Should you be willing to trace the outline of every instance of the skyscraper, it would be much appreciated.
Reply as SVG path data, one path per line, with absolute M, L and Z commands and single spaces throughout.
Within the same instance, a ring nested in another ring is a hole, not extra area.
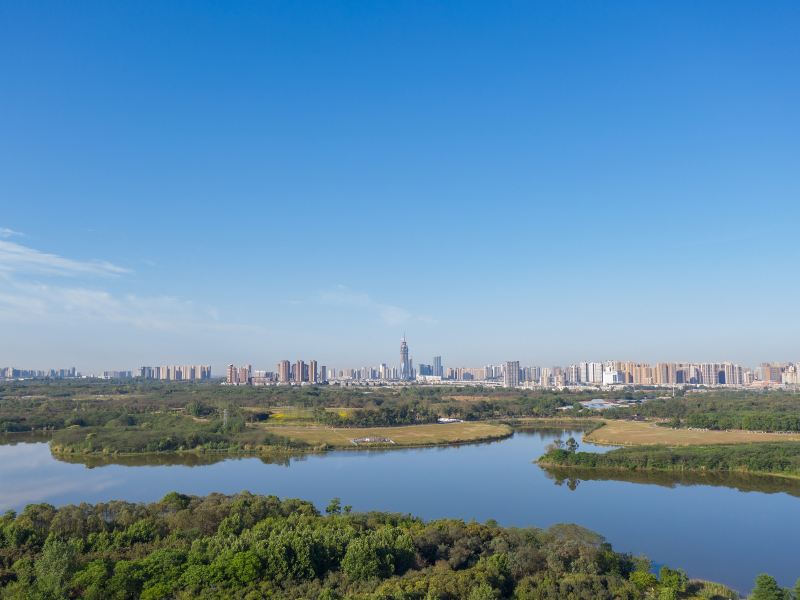
M 505 363 L 504 382 L 504 387 L 519 387 L 519 361 L 509 361 Z
M 318 364 L 316 360 L 310 360 L 308 367 L 308 381 L 311 383 L 317 383 L 318 379 L 317 380 L 318 374 Z
M 435 376 L 444 377 L 444 371 L 442 363 L 442 359 L 441 356 L 433 356 L 433 375 Z
M 283 360 L 278 364 L 279 382 L 284 383 L 290 383 L 290 362 L 287 360 Z
M 400 350 L 400 380 L 411 380 L 411 366 L 409 360 L 409 349 L 404 335 L 401 339 Z
M 302 383 L 303 381 L 307 381 L 307 378 L 305 377 L 306 365 L 303 360 L 299 360 L 295 363 L 294 378 L 294 383 Z

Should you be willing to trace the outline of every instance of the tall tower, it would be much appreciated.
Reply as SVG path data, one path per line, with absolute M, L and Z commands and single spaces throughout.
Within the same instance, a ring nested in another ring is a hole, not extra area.
M 519 361 L 507 361 L 505 365 L 504 378 L 504 387 L 511 388 L 519 387 Z
M 290 383 L 290 374 L 291 368 L 289 360 L 283 360 L 278 363 L 279 382 L 284 383 Z
M 299 360 L 295 363 L 294 378 L 294 382 L 299 384 L 307 380 L 306 375 L 305 377 L 306 365 L 303 360 Z
M 401 337 L 400 352 L 400 380 L 407 380 L 411 379 L 411 369 L 409 361 L 409 351 L 405 336 Z
M 308 367 L 308 381 L 311 383 L 318 383 L 318 364 L 316 360 L 310 360 Z

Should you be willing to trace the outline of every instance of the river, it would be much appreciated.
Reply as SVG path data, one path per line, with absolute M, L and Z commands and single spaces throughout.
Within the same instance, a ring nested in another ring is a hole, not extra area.
M 55 460 L 44 441 L 0 445 L 0 510 L 19 510 L 27 503 L 46 502 L 56 505 L 124 499 L 130 501 L 155 501 L 171 491 L 194 494 L 250 492 L 308 499 L 323 508 L 332 497 L 339 497 L 357 511 L 377 510 L 410 513 L 429 519 L 448 517 L 482 521 L 494 519 L 502 525 L 546 527 L 556 523 L 577 523 L 603 535 L 617 550 L 646 555 L 656 563 L 682 568 L 692 577 L 719 581 L 741 591 L 749 591 L 756 574 L 767 571 L 788 587 L 800 576 L 800 562 L 793 550 L 800 539 L 800 499 L 796 484 L 774 480 L 715 477 L 698 480 L 642 475 L 624 481 L 595 474 L 549 474 L 533 462 L 554 438 L 581 437 L 580 432 L 547 431 L 520 432 L 504 440 L 481 444 L 417 449 L 340 451 L 294 458 L 280 464 L 269 464 L 257 458 L 233 458 L 210 464 L 158 464 L 158 460 L 137 465 L 107 464 L 92 466 Z M 602 452 L 608 449 L 581 442 L 581 450 Z

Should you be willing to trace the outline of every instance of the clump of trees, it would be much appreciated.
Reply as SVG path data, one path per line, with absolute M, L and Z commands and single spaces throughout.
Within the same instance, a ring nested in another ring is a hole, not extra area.
M 605 416 L 612 418 L 616 417 L 620 418 L 629 416 L 632 410 L 641 415 L 666 420 L 665 425 L 672 427 L 683 427 L 719 430 L 737 429 L 742 430 L 780 432 L 800 432 L 800 394 L 786 391 L 759 392 L 726 390 L 701 393 L 687 394 L 681 397 L 656 399 L 637 405 L 634 409 L 615 409 L 606 412 Z
M 683 572 L 663 568 L 658 575 L 652 574 L 649 561 L 616 552 L 597 535 L 575 525 L 560 525 L 547 530 L 502 528 L 493 523 L 481 524 L 454 520 L 422 521 L 407 515 L 380 513 L 354 514 L 336 498 L 323 516 L 308 502 L 244 493 L 233 496 L 214 494 L 202 498 L 171 493 L 152 505 L 117 502 L 56 508 L 46 504 L 28 505 L 19 515 L 9 511 L 0 520 L 0 598 L 85 598 L 89 599 L 232 598 L 404 600 L 603 599 L 687 598 L 705 589 L 703 584 L 689 581 Z
M 767 473 L 787 476 L 800 477 L 800 442 L 763 443 L 677 447 L 655 446 L 643 446 L 620 448 L 605 453 L 577 452 L 577 447 L 552 446 L 539 460 L 539 464 L 552 466 L 640 470 L 725 472 Z
M 759 574 L 755 581 L 755 586 L 750 596 L 750 600 L 796 600 L 800 599 L 800 578 L 797 582 L 793 590 L 781 587 L 774 578 L 767 574 Z
M 257 451 L 267 449 L 303 450 L 308 445 L 259 428 L 248 428 L 244 425 L 247 415 L 232 409 L 226 417 L 218 412 L 207 419 L 197 420 L 180 415 L 157 412 L 138 415 L 127 423 L 108 423 L 104 426 L 74 427 L 56 431 L 52 434 L 51 445 L 53 452 L 60 455 L 110 453 L 132 454 L 187 451 L 230 452 Z

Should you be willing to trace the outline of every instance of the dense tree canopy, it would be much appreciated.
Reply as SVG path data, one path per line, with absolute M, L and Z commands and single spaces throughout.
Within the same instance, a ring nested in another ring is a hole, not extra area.
M 645 599 L 663 593 L 679 599 L 704 587 L 690 583 L 682 572 L 663 568 L 658 577 L 650 573 L 650 562 L 614 552 L 599 536 L 575 525 L 561 525 L 548 530 L 502 528 L 496 525 L 447 520 L 427 522 L 405 515 L 379 513 L 349 514 L 332 501 L 330 514 L 322 517 L 311 503 L 243 493 L 233 496 L 190 497 L 172 492 L 155 504 L 116 502 L 55 508 L 46 504 L 29 505 L 20 514 L 6 513 L 0 520 L 0 597 L 12 599 L 86 598 L 90 599 L 231 598 L 407 600 L 518 599 Z

